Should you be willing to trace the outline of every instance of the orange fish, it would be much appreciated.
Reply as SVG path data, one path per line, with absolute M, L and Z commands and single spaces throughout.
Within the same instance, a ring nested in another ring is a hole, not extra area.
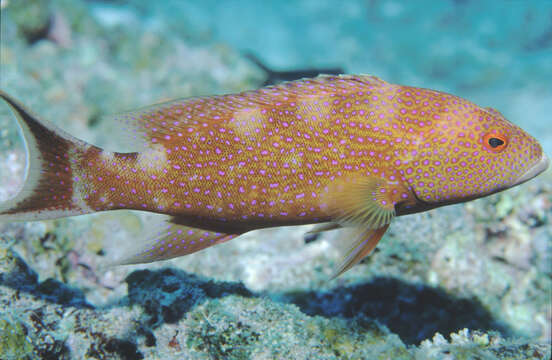
M 341 227 L 353 227 L 356 233 L 347 242 L 349 251 L 337 269 L 335 277 L 350 268 L 373 250 L 394 217 L 470 200 L 501 191 L 529 180 L 546 169 L 549 161 L 536 140 L 493 109 L 480 107 L 466 100 L 443 92 L 388 83 L 376 77 L 345 75 L 305 79 L 236 94 L 175 100 L 114 117 L 140 147 L 137 152 L 109 152 L 75 138 L 36 116 L 4 92 L 0 94 L 16 115 L 26 142 L 28 160 L 25 184 L 17 196 L 0 207 L 0 221 L 23 221 L 55 218 L 116 209 L 144 210 L 170 216 L 165 227 L 141 249 L 120 262 L 125 264 L 150 262 L 185 255 L 228 240 L 254 229 L 278 226 L 320 223 L 313 231 L 318 232 Z

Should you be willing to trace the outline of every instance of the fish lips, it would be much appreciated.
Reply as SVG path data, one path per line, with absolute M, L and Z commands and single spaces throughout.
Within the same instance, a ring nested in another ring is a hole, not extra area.
M 550 163 L 550 161 L 548 157 L 544 154 L 543 154 L 539 161 L 534 164 L 529 170 L 520 177 L 517 180 L 514 185 L 518 185 L 523 183 L 535 177 L 547 169 Z

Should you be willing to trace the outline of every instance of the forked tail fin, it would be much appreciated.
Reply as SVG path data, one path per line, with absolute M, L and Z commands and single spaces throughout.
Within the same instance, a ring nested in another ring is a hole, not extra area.
M 76 184 L 78 180 L 74 174 L 74 169 L 85 152 L 93 146 L 73 137 L 49 123 L 38 118 L 21 104 L 6 93 L 0 90 L 0 96 L 10 107 L 18 121 L 25 141 L 27 159 L 24 185 L 20 191 L 15 197 L 0 205 L 0 221 L 25 221 L 55 218 L 94 212 L 85 203 Z

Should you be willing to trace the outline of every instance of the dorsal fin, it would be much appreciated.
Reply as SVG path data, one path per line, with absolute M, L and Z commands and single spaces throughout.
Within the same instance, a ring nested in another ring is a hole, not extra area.
M 255 125 L 255 121 L 260 120 L 261 112 L 314 98 L 326 96 L 330 94 L 346 94 L 363 89 L 370 90 L 387 83 L 377 77 L 365 75 L 347 75 L 335 76 L 323 75 L 315 78 L 293 81 L 235 94 L 188 98 L 172 100 L 137 109 L 126 113 L 116 114 L 108 117 L 121 123 L 121 127 L 125 136 L 130 138 L 130 143 L 138 144 L 142 147 L 154 144 L 171 145 L 173 139 L 179 137 L 200 136 L 208 131 L 225 131 L 224 126 L 239 127 L 243 135 Z

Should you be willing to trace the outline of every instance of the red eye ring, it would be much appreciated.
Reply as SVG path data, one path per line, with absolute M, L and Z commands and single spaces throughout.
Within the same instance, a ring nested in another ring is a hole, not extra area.
M 483 140 L 483 144 L 487 150 L 493 152 L 498 153 L 502 151 L 507 147 L 508 141 L 507 137 L 499 133 L 492 132 L 484 135 Z

